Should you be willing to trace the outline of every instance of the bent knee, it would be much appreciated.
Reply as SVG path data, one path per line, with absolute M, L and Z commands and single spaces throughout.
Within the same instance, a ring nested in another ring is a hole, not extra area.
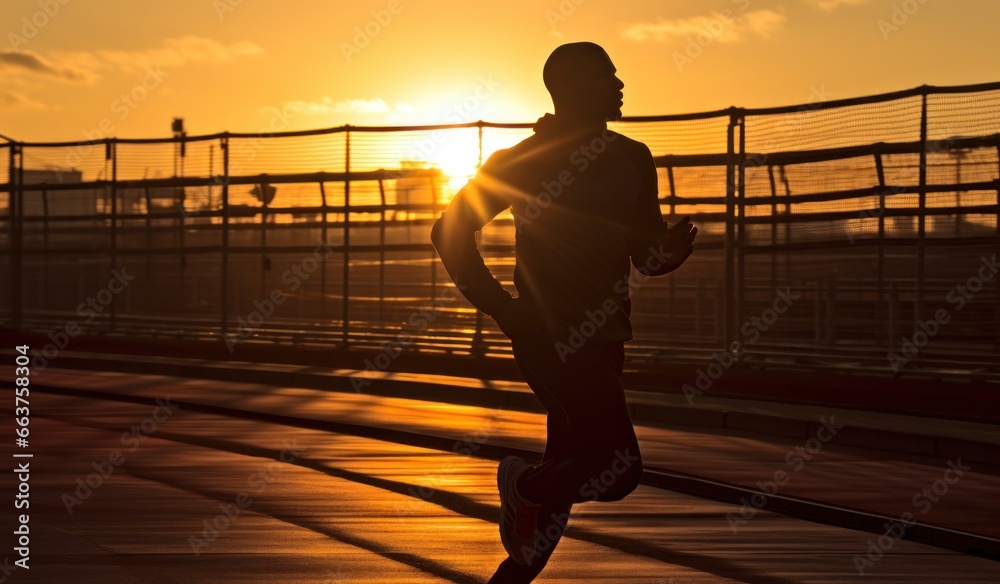
M 640 483 L 643 472 L 643 464 L 637 448 L 626 448 L 616 451 L 609 463 L 603 465 L 591 475 L 590 481 L 585 492 L 581 490 L 582 494 L 590 499 L 605 502 L 616 501 L 622 499 L 634 491 Z
M 603 496 L 597 500 L 604 502 L 608 502 L 620 500 L 632 493 L 639 485 L 641 481 L 643 468 L 640 460 L 639 462 L 630 467 L 627 472 L 619 477 L 615 484 L 611 485 Z

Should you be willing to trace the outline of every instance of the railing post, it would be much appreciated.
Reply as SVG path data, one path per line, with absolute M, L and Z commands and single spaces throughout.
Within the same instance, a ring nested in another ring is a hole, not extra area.
M 483 337 L 483 315 L 481 311 L 476 310 L 475 319 L 475 330 L 470 349 L 473 356 L 477 357 L 482 356 L 485 352 L 485 343 Z M 482 165 L 483 161 L 483 121 L 479 120 L 477 124 L 478 130 L 478 157 L 476 169 L 478 170 Z M 436 251 L 433 253 L 436 258 Z
M 429 300 L 432 304 L 437 294 L 437 265 L 436 261 L 437 255 L 437 251 L 432 245 L 431 248 L 430 279 L 431 279 L 430 286 Z M 436 176 L 432 174 L 427 176 L 430 184 L 432 212 L 435 217 L 438 217 L 439 205 L 438 201 L 439 195 L 437 188 Z M 411 240 L 408 233 L 408 241 Z M 477 244 L 479 240 L 477 234 Z
M 267 254 L 267 222 L 269 211 L 267 200 L 268 183 L 266 174 L 263 174 L 258 188 L 260 189 L 262 206 L 261 209 L 261 239 L 260 272 L 260 298 L 268 298 L 266 286 L 266 277 L 270 267 L 270 263 Z
M 784 164 L 779 167 L 779 173 L 785 192 L 784 205 L 785 209 L 785 213 L 789 220 L 785 224 L 785 234 L 784 241 L 786 249 L 785 254 L 785 278 L 786 282 L 791 282 L 791 224 L 792 211 L 791 206 L 792 194 Z
M 152 239 L 151 195 L 149 186 L 144 186 L 143 189 L 146 207 L 145 249 L 145 260 L 144 273 L 147 275 L 143 286 L 144 292 L 145 313 L 147 317 L 151 316 L 151 309 L 152 305 L 151 298 L 152 286 L 151 288 L 152 261 L 151 257 Z
M 746 220 L 745 186 L 746 166 L 745 139 L 745 116 L 741 110 L 738 124 L 739 132 L 738 171 L 738 209 L 737 252 L 737 299 L 735 307 L 735 321 L 733 341 L 738 337 L 738 329 L 743 319 L 743 314 L 745 310 L 746 294 Z M 728 342 L 724 348 L 728 351 L 729 346 Z
M 179 271 L 177 284 L 178 288 L 178 299 L 181 305 L 184 306 L 186 265 L 185 218 L 186 191 L 184 186 L 178 187 L 174 186 L 174 205 L 178 214 L 177 223 L 178 228 L 177 235 L 179 254 Z M 184 178 L 184 163 L 186 156 L 186 144 L 184 135 L 175 136 L 175 140 L 180 140 L 179 146 L 175 151 L 175 156 L 179 154 L 179 158 L 175 158 L 175 164 L 179 166 L 179 177 Z M 176 165 L 175 167 L 175 177 L 178 176 Z
M 223 135 L 220 145 L 223 155 L 223 164 L 222 201 L 221 208 L 222 214 L 221 277 L 221 328 L 223 340 L 227 341 L 228 327 L 229 304 L 228 291 L 229 253 L 229 162 L 230 158 L 229 143 L 229 136 L 228 132 Z
M 9 216 L 11 241 L 10 245 L 11 255 L 10 267 L 11 305 L 11 323 L 13 331 L 20 331 L 22 322 L 22 234 L 20 220 L 22 214 L 23 172 L 23 145 L 11 141 L 10 145 L 9 174 Z
M 379 177 L 378 182 L 380 201 L 379 249 L 379 301 L 378 312 L 379 326 L 384 326 L 385 278 L 385 270 L 386 221 L 386 195 L 384 185 L 384 177 Z
M 345 349 L 349 341 L 349 329 L 350 315 L 349 311 L 350 245 L 350 220 L 351 160 L 351 137 L 350 126 L 346 126 L 345 155 L 345 174 L 343 240 L 342 303 L 342 342 Z
M 49 269 L 49 243 L 50 239 L 49 232 L 49 207 L 48 190 L 43 186 L 41 191 L 43 215 L 43 231 L 42 268 L 42 287 L 41 300 L 43 308 L 50 305 L 48 301 L 49 281 L 48 277 Z
M 110 189 L 111 209 L 110 248 L 111 265 L 113 270 L 117 268 L 117 226 L 118 222 L 117 213 L 117 143 L 114 138 L 109 138 L 106 143 L 106 157 L 111 159 L 111 185 Z M 116 325 L 117 303 L 117 297 L 112 295 L 110 306 L 110 327 L 113 331 Z
M 322 214 L 321 225 L 321 239 L 324 246 L 328 245 L 328 203 L 326 194 L 324 181 L 321 179 L 319 183 L 321 198 L 321 210 Z M 321 321 L 326 318 L 325 302 L 326 298 L 327 264 L 326 257 L 321 264 L 320 283 L 320 299 L 319 312 Z
M 736 166 L 738 162 L 735 141 L 735 129 L 739 122 L 736 108 L 730 108 L 730 122 L 727 129 L 726 212 L 725 243 L 724 247 L 725 259 L 725 284 L 723 330 L 723 349 L 727 349 L 735 338 L 732 330 L 736 324 L 734 301 L 735 294 L 734 259 L 735 235 L 736 191 Z
M 886 188 L 883 160 L 881 153 L 876 153 L 875 158 L 879 184 L 878 240 L 877 251 L 877 305 L 881 305 L 885 300 L 884 294 L 885 278 L 885 232 Z M 876 345 L 878 336 L 882 334 L 882 327 L 883 315 L 881 310 L 876 310 Z
M 998 185 L 997 192 L 997 201 L 996 224 L 996 230 L 998 235 L 1000 235 L 1000 185 Z M 998 163 L 998 177 L 1000 177 L 1000 133 L 997 136 L 997 142 L 996 146 Z
M 773 251 L 777 244 L 778 234 L 778 204 L 776 184 L 773 165 L 767 164 L 768 176 L 771 193 L 771 244 L 772 248 L 771 259 L 771 289 L 777 290 L 777 253 Z
M 919 170 L 919 206 L 918 229 L 918 267 L 914 323 L 914 328 L 922 317 L 925 288 L 926 258 L 926 213 L 927 175 L 928 110 L 928 89 L 924 87 L 921 105 L 920 139 L 921 143 Z
M 666 166 L 670 198 L 669 209 L 669 215 L 672 220 L 676 215 L 676 186 L 674 178 L 673 165 L 668 163 Z M 676 288 L 677 278 L 671 277 L 667 281 L 668 289 L 668 303 L 667 301 L 668 320 L 672 322 L 674 318 L 676 306 Z

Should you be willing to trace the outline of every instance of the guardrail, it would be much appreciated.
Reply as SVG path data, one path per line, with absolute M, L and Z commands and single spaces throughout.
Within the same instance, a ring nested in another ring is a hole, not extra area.
M 6 202 L 0 257 L 10 282 L 0 293 L 0 315 L 13 330 L 74 329 L 111 334 L 180 334 L 214 337 L 230 343 L 265 340 L 488 354 L 509 352 L 497 329 L 455 294 L 427 239 L 430 226 L 464 177 L 446 172 L 450 157 L 466 160 L 469 174 L 492 151 L 528 136 L 532 124 L 479 123 L 410 127 L 343 127 L 309 131 L 43 143 L 9 142 L 0 145 L 8 164 L 0 172 L 0 202 Z M 848 367 L 894 372 L 951 371 L 970 377 L 993 376 L 1000 362 L 1000 301 L 990 259 L 1000 247 L 1000 83 L 949 88 L 925 87 L 878 96 L 766 109 L 735 108 L 698 114 L 625 118 L 611 127 L 649 144 L 660 174 L 661 207 L 668 221 L 688 214 L 701 229 L 698 252 L 683 270 L 635 290 L 633 359 L 660 362 L 709 358 L 742 346 L 738 359 L 767 366 Z M 510 284 L 514 228 L 506 213 L 482 232 L 480 247 L 496 275 Z M 107 281 L 123 269 L 132 277 L 118 292 Z M 773 308 L 780 291 L 791 299 L 780 313 Z

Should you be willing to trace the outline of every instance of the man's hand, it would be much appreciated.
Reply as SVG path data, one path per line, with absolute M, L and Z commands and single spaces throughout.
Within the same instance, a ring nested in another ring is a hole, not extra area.
M 692 254 L 694 250 L 693 245 L 698 229 L 692 225 L 689 216 L 686 216 L 672 227 L 666 226 L 660 237 L 661 250 L 671 256 L 666 260 L 668 271 L 673 271 L 680 267 Z

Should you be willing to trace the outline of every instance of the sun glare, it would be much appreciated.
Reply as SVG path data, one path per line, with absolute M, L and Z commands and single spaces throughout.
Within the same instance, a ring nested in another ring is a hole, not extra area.
M 477 135 L 471 132 L 455 132 L 447 136 L 441 141 L 435 144 L 432 150 L 427 153 L 427 161 L 433 166 L 440 168 L 449 178 L 449 184 L 454 188 L 460 188 L 475 174 L 479 160 L 479 147 Z
M 478 134 L 474 131 L 453 131 L 439 142 L 435 143 L 433 149 L 426 151 L 425 160 L 429 165 L 440 169 L 447 175 L 449 187 L 455 192 L 466 184 L 475 174 L 479 166 L 480 158 L 480 148 Z M 498 133 L 486 132 L 483 137 L 482 152 L 482 161 L 486 160 L 497 150 L 511 146 L 527 135 L 527 133 Z

